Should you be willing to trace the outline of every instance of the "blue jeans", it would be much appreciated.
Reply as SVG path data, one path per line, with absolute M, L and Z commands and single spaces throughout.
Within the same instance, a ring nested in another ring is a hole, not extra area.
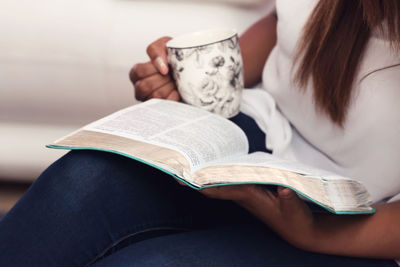
M 230 201 L 216 200 L 207 198 L 195 190 L 180 185 L 168 175 L 153 168 L 124 157 L 110 153 L 91 151 L 74 151 L 59 159 L 44 172 L 17 204 L 0 223 L 0 266 L 84 266 L 88 265 L 103 266 L 358 266 L 396 266 L 393 261 L 371 260 L 333 256 L 311 253 L 297 249 L 287 243 L 246 211 Z M 264 149 L 265 136 L 250 118 L 240 114 L 235 120 L 256 142 L 251 145 L 251 150 Z

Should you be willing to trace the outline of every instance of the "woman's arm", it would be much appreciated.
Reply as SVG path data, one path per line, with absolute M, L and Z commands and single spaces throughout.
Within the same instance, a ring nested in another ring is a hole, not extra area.
M 277 40 L 276 29 L 277 19 L 275 11 L 273 12 L 257 22 L 248 29 L 240 38 L 240 45 L 243 59 L 245 80 L 245 87 L 249 88 L 257 84 L 261 81 L 263 68 L 267 59 Z
M 320 215 L 315 218 L 315 222 L 316 228 L 313 240 L 306 244 L 311 251 L 322 253 L 349 256 L 380 258 L 400 258 L 400 201 L 392 203 L 384 204 L 375 207 L 377 211 L 375 215 L 355 216 L 348 216 Z
M 259 186 L 248 185 L 244 186 L 238 186 L 216 187 L 200 191 L 211 198 L 229 199 L 234 201 L 246 209 L 275 231 L 283 238 L 293 245 L 301 249 L 319 253 L 356 257 L 393 259 L 400 258 L 400 201 L 376 206 L 377 213 L 370 215 L 351 215 L 315 214 L 311 213 L 307 205 L 299 198 L 295 192 L 287 188 L 280 187 L 276 193 L 270 191 Z

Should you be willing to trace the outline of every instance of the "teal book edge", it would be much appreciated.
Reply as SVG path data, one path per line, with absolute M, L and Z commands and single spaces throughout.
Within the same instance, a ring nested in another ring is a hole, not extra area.
M 320 206 L 326 210 L 332 213 L 340 215 L 349 215 L 372 214 L 376 212 L 375 208 L 367 211 L 336 211 L 321 203 L 313 199 L 292 187 L 283 184 L 275 183 L 229 183 L 208 185 L 200 187 L 189 182 L 173 173 L 170 172 L 158 166 L 138 158 L 118 151 L 98 148 L 90 147 L 72 147 L 52 145 L 46 145 L 47 148 L 69 150 L 91 150 L 107 152 L 116 154 L 133 159 L 142 163 L 150 166 L 170 175 L 176 179 L 181 181 L 190 187 L 197 190 L 201 190 L 203 189 L 221 186 L 241 185 L 246 184 L 254 184 L 267 185 L 280 186 L 289 188 L 294 191 L 298 194 L 316 204 Z

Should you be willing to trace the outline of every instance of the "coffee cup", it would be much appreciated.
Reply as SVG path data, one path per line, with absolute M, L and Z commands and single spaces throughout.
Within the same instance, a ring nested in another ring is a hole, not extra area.
M 174 38 L 167 43 L 168 55 L 168 61 L 179 92 L 183 101 L 187 103 L 220 115 L 227 118 L 231 118 L 239 113 L 242 91 L 244 86 L 243 65 L 239 42 L 238 34 L 235 30 L 225 29 L 217 29 L 188 34 Z

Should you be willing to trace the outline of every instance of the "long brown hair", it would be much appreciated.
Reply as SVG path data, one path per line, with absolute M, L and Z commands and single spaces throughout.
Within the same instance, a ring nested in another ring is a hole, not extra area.
M 392 47 L 398 51 L 400 47 L 400 0 L 320 0 L 310 17 L 304 29 L 303 36 L 299 44 L 296 60 L 301 59 L 295 78 L 303 89 L 311 80 L 314 88 L 313 95 L 317 109 L 329 115 L 332 121 L 342 126 L 345 120 L 347 110 L 351 101 L 353 84 L 356 72 L 363 53 L 372 31 L 376 29 L 380 30 L 391 43 Z

